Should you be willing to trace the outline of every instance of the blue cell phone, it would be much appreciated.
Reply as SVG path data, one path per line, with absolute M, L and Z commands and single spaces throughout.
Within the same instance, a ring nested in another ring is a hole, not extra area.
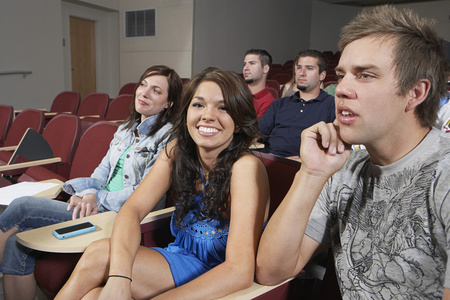
M 59 239 L 64 239 L 96 230 L 96 225 L 95 225 L 90 222 L 85 222 L 61 228 L 53 230 L 53 235 Z

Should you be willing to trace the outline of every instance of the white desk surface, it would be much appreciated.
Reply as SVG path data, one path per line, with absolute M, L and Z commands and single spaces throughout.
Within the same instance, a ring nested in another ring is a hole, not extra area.
M 105 238 L 111 238 L 114 220 L 117 213 L 112 211 L 89 216 L 81 219 L 72 220 L 43 227 L 27 231 L 21 232 L 17 234 L 17 241 L 25 246 L 39 251 L 59 253 L 82 253 L 88 245 L 94 241 Z M 80 235 L 61 240 L 57 239 L 52 233 L 54 229 L 55 229 L 84 222 L 89 221 L 98 227 L 95 231 Z M 149 213 L 144 219 L 141 224 L 168 217 L 172 214 L 174 207 L 170 207 Z
M 58 196 L 61 191 L 63 183 L 63 182 L 57 179 L 52 179 L 48 180 L 40 181 L 43 183 L 58 183 L 58 186 L 56 186 L 52 188 L 42 192 L 34 195 L 34 196 L 46 198 L 53 199 Z
M 109 212 L 101 213 L 83 218 L 55 224 L 28 231 L 21 232 L 17 234 L 17 241 L 25 246 L 39 251 L 63 253 L 82 253 L 90 243 L 97 240 L 110 237 L 112 232 L 113 224 L 116 214 L 115 212 L 111 211 Z M 55 229 L 87 221 L 90 221 L 98 227 L 95 231 L 61 240 L 56 238 L 52 233 L 54 229 Z

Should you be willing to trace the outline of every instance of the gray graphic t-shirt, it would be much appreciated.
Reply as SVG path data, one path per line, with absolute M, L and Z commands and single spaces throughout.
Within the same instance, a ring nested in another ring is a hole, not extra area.
M 448 257 L 450 250 L 450 199 L 448 195 L 450 188 L 450 134 L 442 133 L 438 130 L 432 130 L 422 142 L 413 151 L 392 165 L 380 167 L 372 163 L 366 150 L 353 151 L 345 166 L 330 178 L 323 190 L 314 208 L 309 221 L 306 234 L 320 243 L 332 246 L 341 293 L 345 299 L 441 299 L 444 287 L 450 288 L 450 271 Z

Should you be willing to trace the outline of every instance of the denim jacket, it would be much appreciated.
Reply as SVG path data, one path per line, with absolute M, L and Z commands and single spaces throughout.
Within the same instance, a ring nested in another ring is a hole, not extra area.
M 100 164 L 89 178 L 78 178 L 67 181 L 63 186 L 64 191 L 70 194 L 82 197 L 87 194 L 96 194 L 99 212 L 106 211 L 114 211 L 118 212 L 122 206 L 150 170 L 159 155 L 169 141 L 169 136 L 168 132 L 172 126 L 169 122 L 152 136 L 147 136 L 158 115 L 147 117 L 140 125 L 136 122 L 130 130 L 126 130 L 123 123 L 116 132 L 106 155 L 102 160 Z M 112 176 L 120 157 L 130 144 L 130 149 L 124 161 L 123 170 L 123 189 L 119 191 L 111 192 L 104 189 Z M 154 210 L 165 207 L 165 197 L 159 201 Z M 137 126 L 138 137 L 134 132 Z

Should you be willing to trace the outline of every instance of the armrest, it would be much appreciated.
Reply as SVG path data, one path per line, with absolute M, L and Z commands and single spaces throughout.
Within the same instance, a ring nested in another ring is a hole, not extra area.
M 79 116 L 79 120 L 80 118 L 81 120 L 88 117 L 91 118 L 100 118 L 100 115 L 86 115 L 84 116 Z
M 56 116 L 54 115 L 61 114 L 73 114 L 70 112 L 44 112 L 44 115 L 47 117 Z
M 236 300 L 240 299 L 244 300 L 251 299 L 259 299 L 256 297 L 262 296 L 266 294 L 279 288 L 287 289 L 289 282 L 294 278 L 291 278 L 277 285 L 271 286 L 261 285 L 255 282 L 253 282 L 252 286 L 246 289 L 241 290 L 231 294 L 224 297 L 218 298 L 218 300 Z M 272 297 L 265 297 L 265 299 L 272 299 Z M 280 297 L 276 299 L 281 299 Z
M 29 167 L 42 165 L 56 163 L 61 162 L 61 158 L 59 157 L 55 157 L 53 158 L 45 159 L 33 161 L 19 163 L 15 163 L 13 164 L 0 166 L 0 172 L 4 172 L 7 171 L 20 169 L 25 168 L 29 168 Z
M 0 151 L 13 151 L 19 146 L 15 145 L 17 146 L 12 146 L 0 147 Z
M 141 225 L 151 222 L 171 217 L 175 208 L 173 205 L 172 207 L 170 207 L 151 212 L 141 221 Z
M 16 115 L 22 112 L 24 110 L 22 109 L 16 109 L 15 111 L 14 109 L 14 114 L 16 114 Z M 43 108 L 38 108 L 36 109 L 44 112 L 48 110 L 47 109 Z
M 265 148 L 265 145 L 263 143 L 255 142 L 248 148 L 253 149 L 261 149 Z

